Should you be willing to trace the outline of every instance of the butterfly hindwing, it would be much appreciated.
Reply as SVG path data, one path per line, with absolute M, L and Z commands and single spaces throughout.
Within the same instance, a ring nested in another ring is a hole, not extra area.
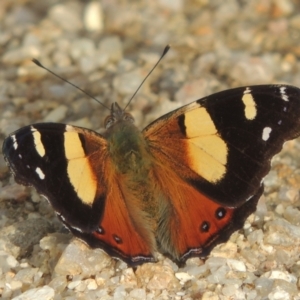
M 255 211 L 257 203 L 263 191 L 263 184 L 250 199 L 238 207 L 227 207 L 219 204 L 203 194 L 198 192 L 193 186 L 185 182 L 174 172 L 170 169 L 161 170 L 159 166 L 155 171 L 165 197 L 166 207 L 160 217 L 159 225 L 157 231 L 157 239 L 159 243 L 160 250 L 164 253 L 169 254 L 174 260 L 180 264 L 184 263 L 187 258 L 195 256 L 206 257 L 214 246 L 227 240 L 233 232 L 242 227 L 247 217 Z
M 133 212 L 128 208 L 127 203 L 133 200 L 131 194 L 125 199 L 121 189 L 116 179 L 113 179 L 114 182 L 109 182 L 109 185 L 114 187 L 107 192 L 105 210 L 98 229 L 90 232 L 83 232 L 66 224 L 74 235 L 87 242 L 92 248 L 101 248 L 114 257 L 120 258 L 130 265 L 133 266 L 146 262 L 151 262 L 155 261 L 154 255 L 155 245 L 154 236 L 145 230 L 144 229 L 145 220 L 140 220 L 139 225 L 134 224 L 132 217 Z M 143 218 L 143 213 L 141 210 L 139 216 Z

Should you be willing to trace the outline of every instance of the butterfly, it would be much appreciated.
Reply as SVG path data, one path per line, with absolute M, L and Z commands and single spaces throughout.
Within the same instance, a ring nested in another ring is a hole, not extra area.
M 21 184 L 32 186 L 51 203 L 59 218 L 72 233 L 92 247 L 101 248 L 112 256 L 121 259 L 132 266 L 156 261 L 156 251 L 163 253 L 179 264 L 183 264 L 190 257 L 206 257 L 215 245 L 227 241 L 231 234 L 242 227 L 247 217 L 256 210 L 257 203 L 264 190 L 263 179 L 270 169 L 272 157 L 281 150 L 284 142 L 300 135 L 300 88 L 286 85 L 258 85 L 231 89 L 216 93 L 175 110 L 157 119 L 141 131 L 135 126 L 133 117 L 116 103 L 112 104 L 110 114 L 104 121 L 106 132 L 101 135 L 93 130 L 57 123 L 39 123 L 24 127 L 11 134 L 5 139 L 2 151 L 16 181 Z

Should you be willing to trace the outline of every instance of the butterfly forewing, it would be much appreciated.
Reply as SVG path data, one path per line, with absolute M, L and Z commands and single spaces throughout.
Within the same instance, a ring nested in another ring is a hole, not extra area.
M 24 127 L 13 133 L 4 141 L 3 148 L 4 157 L 9 164 L 17 182 L 26 185 L 33 186 L 50 201 L 56 211 L 64 221 L 75 227 L 79 227 L 83 230 L 90 230 L 98 226 L 98 222 L 103 212 L 106 189 L 103 170 L 94 170 L 92 162 L 94 158 L 94 154 L 98 152 L 97 159 L 101 159 L 101 156 L 105 154 L 105 148 L 106 142 L 101 136 L 89 130 L 56 123 L 41 123 Z M 102 185 L 97 185 L 97 178 L 102 181 Z
M 206 97 L 181 108 L 162 117 L 148 126 L 144 130 L 145 138 L 149 141 L 150 149 L 158 159 L 167 161 L 171 168 L 175 169 L 182 179 L 190 183 L 200 192 L 209 196 L 218 203 L 231 207 L 238 206 L 254 195 L 261 185 L 262 180 L 269 170 L 271 158 L 280 151 L 284 142 L 298 136 L 300 131 L 300 91 L 297 87 L 278 85 L 265 85 L 261 86 L 244 87 L 228 90 Z

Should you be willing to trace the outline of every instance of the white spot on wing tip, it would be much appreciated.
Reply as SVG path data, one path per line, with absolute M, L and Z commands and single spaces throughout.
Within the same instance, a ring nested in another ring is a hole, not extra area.
M 286 86 L 281 86 L 280 89 L 281 98 L 285 101 L 289 101 L 289 99 L 286 93 Z
M 13 143 L 13 148 L 16 150 L 18 148 L 18 144 L 16 138 L 16 136 L 14 135 L 11 136 Z
M 65 130 L 69 132 L 75 131 L 74 127 L 70 125 L 66 125 Z
M 246 87 L 245 92 L 244 90 L 244 94 L 248 94 L 252 92 L 251 91 L 250 87 Z
M 45 179 L 45 175 L 39 167 L 38 166 L 35 170 L 35 171 L 38 175 L 41 180 Z
M 250 87 L 248 87 L 244 90 L 243 94 L 242 99 L 241 99 L 244 105 L 244 110 L 245 116 L 247 120 L 254 120 L 257 114 L 256 104 L 254 99 L 252 95 Z
M 262 138 L 265 142 L 266 141 L 269 139 L 271 131 L 272 131 L 272 128 L 268 127 L 266 127 L 263 129 Z

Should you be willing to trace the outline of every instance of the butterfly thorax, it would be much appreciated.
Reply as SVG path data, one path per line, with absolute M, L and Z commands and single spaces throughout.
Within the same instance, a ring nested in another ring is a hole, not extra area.
M 115 167 L 117 172 L 124 174 L 132 173 L 132 175 L 139 176 L 140 173 L 144 173 L 149 167 L 149 158 L 146 149 L 146 144 L 141 133 L 132 123 L 124 121 L 120 121 L 107 131 L 107 135 L 106 136 L 108 144 L 108 151 Z
M 121 174 L 129 174 L 135 177 L 145 172 L 149 169 L 149 156 L 145 140 L 140 132 L 134 124 L 134 119 L 130 114 L 121 109 L 119 105 L 116 102 L 112 104 L 111 113 L 105 120 L 105 126 L 107 130 L 105 136 L 108 143 L 108 151 L 117 172 Z

